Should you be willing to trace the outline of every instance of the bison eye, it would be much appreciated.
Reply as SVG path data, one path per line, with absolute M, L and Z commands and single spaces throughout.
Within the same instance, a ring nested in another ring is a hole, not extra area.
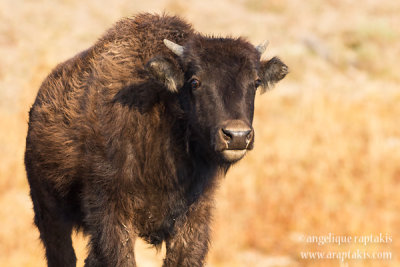
M 260 79 L 256 79 L 258 80 L 255 80 L 254 85 L 256 89 L 261 85 L 262 81 Z
M 201 84 L 199 80 L 195 79 L 193 79 L 190 81 L 190 85 L 192 89 L 198 89 L 196 88 L 200 87 Z

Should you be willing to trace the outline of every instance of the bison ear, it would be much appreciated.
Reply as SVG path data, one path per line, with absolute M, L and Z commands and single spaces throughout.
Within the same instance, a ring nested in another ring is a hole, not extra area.
M 183 86 L 184 82 L 184 75 L 182 71 L 179 67 L 170 60 L 166 58 L 158 57 L 152 59 L 146 64 L 146 68 L 149 72 L 153 78 L 162 84 L 171 92 L 175 93 Z
M 289 70 L 288 71 L 288 66 L 282 62 L 279 58 L 275 57 L 271 59 L 266 61 L 261 61 L 260 71 L 259 75 L 262 82 L 262 89 L 261 93 L 263 93 L 269 88 L 281 80 L 288 74 Z

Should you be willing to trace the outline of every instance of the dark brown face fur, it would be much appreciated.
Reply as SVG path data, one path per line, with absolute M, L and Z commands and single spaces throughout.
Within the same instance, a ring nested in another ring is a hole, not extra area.
M 229 162 L 239 160 L 244 154 L 246 150 L 252 148 L 254 137 L 252 126 L 254 107 L 254 99 L 257 88 L 255 84 L 258 77 L 257 71 L 259 64 L 259 55 L 253 46 L 241 40 L 197 37 L 186 46 L 184 58 L 185 78 L 185 84 L 180 93 L 188 95 L 188 114 L 190 114 L 190 130 L 203 141 L 204 146 L 216 153 L 217 157 Z
M 159 65 L 158 74 L 166 81 L 174 80 L 177 87 L 178 97 L 188 119 L 191 138 L 202 145 L 201 147 L 218 160 L 229 163 L 236 162 L 244 156 L 247 150 L 252 150 L 254 141 L 254 130 L 252 125 L 254 110 L 254 101 L 257 89 L 261 84 L 265 88 L 283 78 L 287 72 L 287 67 L 277 57 L 269 61 L 260 61 L 260 54 L 254 46 L 242 39 L 222 38 L 210 38 L 195 34 L 184 46 L 184 54 L 180 56 L 181 70 L 176 69 L 172 66 Z

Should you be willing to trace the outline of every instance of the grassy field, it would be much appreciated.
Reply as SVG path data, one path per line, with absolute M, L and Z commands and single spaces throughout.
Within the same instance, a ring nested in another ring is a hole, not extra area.
M 169 0 L 142 1 L 134 0 L 85 0 L 35 0 L 2 0 L 0 6 L 0 266 L 44 266 L 44 251 L 38 239 L 38 231 L 33 225 L 33 213 L 23 163 L 24 141 L 27 128 L 28 111 L 41 82 L 55 65 L 89 46 L 119 18 L 144 11 L 177 14 L 187 18 L 200 32 L 224 35 L 245 36 L 255 44 L 267 39 L 271 42 L 265 57 L 280 56 L 291 69 L 290 75 L 273 90 L 257 98 L 255 117 L 256 140 L 255 149 L 229 172 L 218 193 L 213 231 L 213 244 L 208 259 L 208 266 L 251 266 L 257 267 L 280 266 L 400 266 L 400 92 L 400 2 L 390 0 L 373 1 L 327 0 L 302 1 L 298 0 L 223 0 L 219 1 Z M 138 243 L 138 266 L 161 266 L 162 252 L 156 255 L 145 243 Z M 353 241 L 341 245 L 330 242 L 318 245 L 313 237 L 330 235 L 351 237 Z M 78 265 L 82 267 L 85 254 L 85 239 L 79 234 L 73 239 L 79 260 Z M 321 251 L 334 258 L 325 260 L 304 260 L 301 253 Z M 359 252 L 362 258 L 342 261 L 332 252 L 355 253 Z M 392 253 L 389 260 L 367 259 L 363 251 L 376 256 Z

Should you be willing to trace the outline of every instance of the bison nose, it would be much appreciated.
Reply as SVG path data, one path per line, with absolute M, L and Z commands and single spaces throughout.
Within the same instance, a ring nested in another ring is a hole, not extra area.
M 253 130 L 249 127 L 243 123 L 238 124 L 236 123 L 232 123 L 234 124 L 229 124 L 222 128 L 221 129 L 223 136 L 223 137 L 226 142 L 228 151 L 229 150 L 242 150 L 247 148 L 253 137 Z

